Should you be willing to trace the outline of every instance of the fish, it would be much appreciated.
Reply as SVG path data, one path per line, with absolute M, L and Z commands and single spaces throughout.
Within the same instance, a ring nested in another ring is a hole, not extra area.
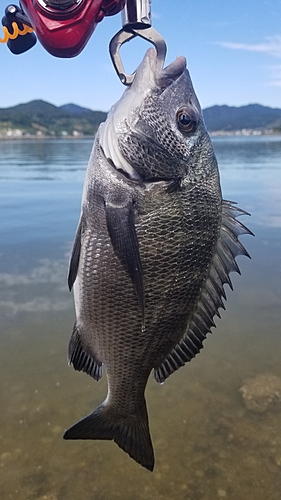
M 148 378 L 153 370 L 155 380 L 160 384 L 199 353 L 208 332 L 215 326 L 214 316 L 220 317 L 219 308 L 225 308 L 225 284 L 233 288 L 229 273 L 240 271 L 236 261 L 238 255 L 250 256 L 239 240 L 240 235 L 253 233 L 236 218 L 247 213 L 222 197 L 217 160 L 204 121 L 201 108 L 193 87 L 185 58 L 181 56 L 164 68 L 159 66 L 154 48 L 148 50 L 136 72 L 133 81 L 110 111 L 106 120 L 98 129 L 87 169 L 82 200 L 81 214 L 70 260 L 68 280 L 69 289 L 74 291 L 76 319 L 69 345 L 68 361 L 76 370 L 84 372 L 98 381 L 106 370 L 108 392 L 106 398 L 94 411 L 68 429 L 64 435 L 65 439 L 112 440 L 134 460 L 151 472 L 154 467 L 154 452 L 150 433 L 145 393 Z

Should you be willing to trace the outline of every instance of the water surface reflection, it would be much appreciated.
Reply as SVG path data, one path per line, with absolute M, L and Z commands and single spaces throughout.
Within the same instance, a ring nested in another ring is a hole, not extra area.
M 240 219 L 255 232 L 255 238 L 243 236 L 243 242 L 252 256 L 252 261 L 239 257 L 242 276 L 233 275 L 234 292 L 228 291 L 227 311 L 222 313 L 222 320 L 216 320 L 217 327 L 205 342 L 205 348 L 192 362 L 174 374 L 161 387 L 150 379 L 146 393 L 156 458 L 155 471 L 151 474 L 136 464 L 112 442 L 67 442 L 62 440 L 63 430 L 89 412 L 102 401 L 106 393 L 106 381 L 96 382 L 67 366 L 66 351 L 74 319 L 72 299 L 66 287 L 67 260 L 78 217 L 84 171 L 91 148 L 91 141 L 27 141 L 0 141 L 0 195 L 1 221 L 0 302 L 1 320 L 0 353 L 1 398 L 0 429 L 0 498 L 26 500 L 87 500 L 130 499 L 163 500 L 169 498 L 196 500 L 230 499 L 281 500 L 281 435 L 280 426 L 281 404 L 274 404 L 264 413 L 252 413 L 245 406 L 239 389 L 247 378 L 266 373 L 281 377 L 281 295 L 280 291 L 281 211 L 280 181 L 281 138 L 217 138 L 214 143 L 220 165 L 224 198 L 237 200 L 240 206 L 252 213 L 252 217 Z

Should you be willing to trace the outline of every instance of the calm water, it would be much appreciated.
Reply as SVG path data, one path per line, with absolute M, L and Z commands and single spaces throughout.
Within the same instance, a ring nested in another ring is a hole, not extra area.
M 74 318 L 72 297 L 66 286 L 68 257 L 78 218 L 84 173 L 92 145 L 92 141 L 0 141 L 0 232 L 1 236 L 0 287 L 1 332 L 0 337 L 0 498 L 24 500 L 76 500 L 147 499 L 210 500 L 222 498 L 233 500 L 281 500 L 281 404 L 272 405 L 266 412 L 257 414 L 246 409 L 239 390 L 246 378 L 268 373 L 281 377 L 281 187 L 281 137 L 248 138 L 215 138 L 214 143 L 219 161 L 224 198 L 236 201 L 253 216 L 241 219 L 257 236 L 240 238 L 252 256 L 251 261 L 243 257 L 238 258 L 243 277 L 233 274 L 234 292 L 228 291 L 227 310 L 217 322 L 217 327 L 205 342 L 205 349 L 190 363 L 174 374 L 161 387 L 150 379 L 147 392 L 151 431 L 156 457 L 155 471 L 151 474 L 135 463 L 112 442 L 67 442 L 62 439 L 63 430 L 88 413 L 104 399 L 107 381 L 96 382 L 67 366 L 66 352 Z

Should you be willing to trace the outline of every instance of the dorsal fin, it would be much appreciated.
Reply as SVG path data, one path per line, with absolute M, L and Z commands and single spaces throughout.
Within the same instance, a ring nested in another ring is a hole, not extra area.
M 211 328 L 215 325 L 213 321 L 214 315 L 220 317 L 219 308 L 225 308 L 223 300 L 227 298 L 224 289 L 224 284 L 228 284 L 232 288 L 232 284 L 228 273 L 235 272 L 241 273 L 235 259 L 239 255 L 244 255 L 250 257 L 247 251 L 238 239 L 241 234 L 254 234 L 235 218 L 240 215 L 249 215 L 248 213 L 234 206 L 234 202 L 222 200 L 222 219 L 220 232 L 215 253 L 210 266 L 207 277 L 201 291 L 197 306 L 189 323 L 185 335 L 181 340 L 173 349 L 161 365 L 154 370 L 154 376 L 157 382 L 162 383 L 171 374 L 193 358 L 203 347 L 203 342 Z

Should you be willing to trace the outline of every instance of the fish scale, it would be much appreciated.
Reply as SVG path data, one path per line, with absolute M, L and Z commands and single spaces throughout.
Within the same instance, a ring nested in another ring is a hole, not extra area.
M 66 431 L 64 439 L 112 439 L 138 463 L 150 470 L 154 468 L 154 455 L 144 394 L 148 378 L 153 369 L 156 381 L 160 383 L 195 356 L 203 346 L 203 341 L 213 325 L 225 297 L 224 284 L 232 286 L 229 274 L 234 271 L 239 272 L 236 260 L 237 255 L 248 255 L 238 239 L 239 235 L 252 233 L 235 218 L 245 213 L 230 202 L 222 200 L 217 163 L 211 142 L 205 127 L 200 106 L 194 91 L 184 58 L 179 58 L 162 70 L 156 63 L 156 53 L 153 49 L 148 51 L 137 71 L 133 82 L 110 112 L 105 123 L 100 126 L 89 162 L 84 187 L 81 215 L 74 243 L 69 270 L 69 287 L 74 289 L 76 320 L 69 346 L 69 362 L 76 370 L 83 371 L 97 380 L 101 378 L 104 367 L 107 375 L 108 393 L 104 402 L 90 414 Z M 178 117 L 184 112 L 183 124 Z

